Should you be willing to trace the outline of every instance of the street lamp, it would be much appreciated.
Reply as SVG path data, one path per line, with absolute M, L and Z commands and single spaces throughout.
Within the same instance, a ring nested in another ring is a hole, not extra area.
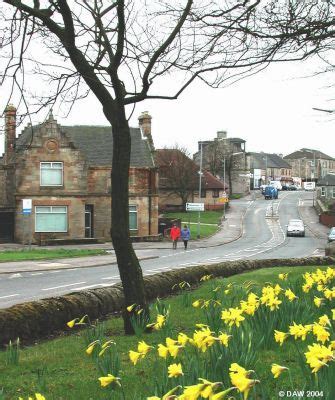
M 199 178 L 199 202 L 200 204 L 201 196 L 201 189 L 202 171 L 202 166 L 203 150 L 203 146 L 202 148 L 203 143 L 201 141 L 199 142 L 200 146 L 200 161 Z M 197 238 L 200 239 L 200 211 L 198 211 L 198 217 L 197 234 Z

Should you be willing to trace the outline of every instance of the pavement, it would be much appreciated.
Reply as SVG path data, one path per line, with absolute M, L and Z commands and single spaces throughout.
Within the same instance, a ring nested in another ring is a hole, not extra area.
M 80 245 L 80 248 L 95 249 L 99 248 L 109 250 L 109 255 L 89 256 L 77 258 L 67 258 L 48 260 L 20 261 L 0 263 L 0 274 L 50 270 L 57 269 L 85 268 L 102 266 L 116 263 L 116 258 L 112 243 Z M 230 206 L 227 208 L 225 217 L 221 222 L 220 228 L 218 232 L 208 238 L 191 240 L 188 247 L 206 248 L 218 246 L 238 240 L 243 235 L 243 219 L 248 208 L 256 198 L 261 197 L 260 192 L 256 191 L 241 199 L 230 201 Z M 329 230 L 328 228 L 320 224 L 318 216 L 314 208 L 307 201 L 298 206 L 300 216 L 309 230 L 318 238 L 326 238 Z M 171 241 L 166 239 L 161 242 L 145 242 L 133 243 L 133 246 L 140 261 L 146 259 L 157 258 L 158 256 L 150 253 L 150 250 L 171 249 L 172 245 Z M 28 247 L 20 244 L 10 244 L 0 244 L 0 251 L 11 249 L 22 249 Z M 60 246 L 46 246 L 42 248 L 54 248 L 58 247 L 70 249 L 78 249 L 78 245 L 64 245 Z

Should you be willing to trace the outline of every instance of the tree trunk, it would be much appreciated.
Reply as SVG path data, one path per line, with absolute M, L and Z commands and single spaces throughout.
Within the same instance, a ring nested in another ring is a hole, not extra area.
M 133 304 L 139 305 L 143 308 L 145 313 L 149 313 L 146 302 L 142 271 L 137 257 L 135 253 L 130 239 L 129 230 L 129 198 L 128 181 L 130 161 L 130 151 L 131 147 L 130 128 L 125 113 L 124 106 L 120 106 L 116 113 L 105 112 L 106 116 L 112 125 L 113 141 L 113 153 L 112 172 L 111 176 L 112 182 L 112 209 L 111 234 L 119 271 L 124 291 L 125 307 L 123 314 L 125 334 L 130 334 L 134 333 L 130 319 L 131 313 L 127 312 L 126 307 Z

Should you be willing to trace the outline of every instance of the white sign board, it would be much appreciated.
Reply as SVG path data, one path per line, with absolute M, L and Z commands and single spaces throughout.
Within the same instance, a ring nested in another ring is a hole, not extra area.
M 23 199 L 22 202 L 22 209 L 24 214 L 30 214 L 32 210 L 32 199 Z
M 186 211 L 204 211 L 204 203 L 186 203 Z

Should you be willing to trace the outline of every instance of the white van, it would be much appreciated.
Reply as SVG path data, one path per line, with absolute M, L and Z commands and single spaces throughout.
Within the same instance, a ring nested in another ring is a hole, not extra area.
M 281 181 L 270 181 L 270 186 L 272 186 L 276 188 L 278 190 L 282 190 L 282 186 L 280 182 Z
M 304 187 L 305 191 L 311 191 L 315 190 L 315 182 L 304 182 Z

